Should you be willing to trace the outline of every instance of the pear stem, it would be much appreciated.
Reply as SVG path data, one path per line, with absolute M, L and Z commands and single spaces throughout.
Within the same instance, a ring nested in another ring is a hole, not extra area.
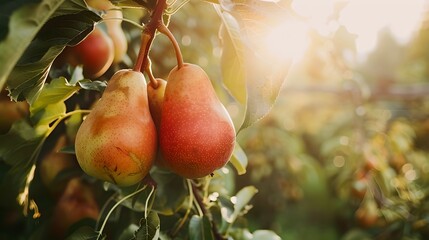
M 146 48 L 150 40 L 151 36 L 144 31 L 143 32 L 141 39 L 141 44 L 137 59 L 133 69 L 135 71 L 141 71 L 143 65 L 145 61 L 145 56 L 147 56 L 146 52 L 145 54 Z
M 149 57 L 147 60 L 148 65 L 147 63 L 145 71 L 146 72 L 149 78 L 150 82 L 150 83 L 154 89 L 157 89 L 160 84 L 159 85 L 158 79 L 157 81 L 153 74 L 151 66 L 151 61 Z
M 177 62 L 178 66 L 178 69 L 182 68 L 184 63 L 183 64 L 183 59 L 181 51 L 179 45 L 176 40 L 174 36 L 171 32 L 164 24 L 160 24 L 158 27 L 158 30 L 163 34 L 167 36 L 173 45 L 176 55 Z
M 158 0 L 150 20 L 143 31 L 142 36 L 141 44 L 138 56 L 133 70 L 136 71 L 144 72 L 148 63 L 148 55 L 157 30 L 158 26 L 162 24 L 162 18 L 165 10 L 167 6 L 166 0 Z

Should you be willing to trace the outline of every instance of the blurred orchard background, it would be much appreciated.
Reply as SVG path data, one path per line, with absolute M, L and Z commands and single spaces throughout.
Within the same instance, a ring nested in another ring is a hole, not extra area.
M 257 124 L 239 133 L 239 141 L 248 156 L 248 174 L 236 177 L 237 186 L 255 185 L 259 190 L 254 199 L 248 218 L 253 226 L 272 229 L 285 239 L 427 239 L 429 235 L 429 151 L 428 139 L 429 129 L 429 5 L 426 1 L 408 0 L 366 0 L 322 1 L 296 0 L 291 2 L 290 8 L 294 14 L 293 20 L 283 22 L 262 37 L 276 39 L 276 44 L 265 45 L 266 51 L 277 56 L 279 61 L 288 55 L 295 60 L 278 99 L 269 115 Z M 237 109 L 232 105 L 228 107 L 232 115 Z M 182 44 L 187 43 L 187 36 L 182 36 Z M 192 41 L 199 41 L 196 36 L 191 36 Z
M 289 0 L 281 3 L 291 13 L 289 18 L 266 27 L 267 32 L 255 40 L 277 62 L 294 60 L 279 96 L 271 111 L 266 117 L 239 133 L 238 140 L 248 158 L 247 174 L 225 178 L 224 187 L 237 190 L 252 184 L 259 190 L 251 201 L 252 207 L 246 215 L 250 229 L 271 229 L 284 239 L 291 240 L 314 239 L 322 240 L 341 239 L 429 239 L 429 3 L 424 0 Z M 201 6 L 208 3 L 192 0 L 172 16 L 170 28 L 181 46 L 185 60 L 199 64 L 209 73 L 225 103 L 229 99 L 221 80 L 221 45 L 218 34 L 221 21 L 215 9 Z M 154 76 L 165 77 L 176 62 L 170 43 L 165 36 L 158 36 L 151 52 Z M 137 39 L 129 51 L 130 59 L 138 51 L 140 30 L 124 22 L 129 39 Z M 226 107 L 233 119 L 240 118 L 241 107 L 232 100 Z M 126 18 L 135 19 L 135 11 L 131 9 L 124 12 Z

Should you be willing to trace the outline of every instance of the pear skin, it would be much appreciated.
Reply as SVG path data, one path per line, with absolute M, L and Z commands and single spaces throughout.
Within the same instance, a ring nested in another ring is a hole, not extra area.
M 145 177 L 151 168 L 156 153 L 157 141 L 157 136 L 155 126 L 150 114 L 148 103 L 146 82 L 142 73 L 130 70 L 120 70 L 113 75 L 99 102 L 95 105 L 91 112 L 82 123 L 76 135 L 75 148 L 77 159 L 81 167 L 87 174 L 103 180 L 111 182 L 120 186 L 129 186 L 137 183 Z
M 40 172 L 40 175 L 42 182 L 54 195 L 57 194 L 57 187 L 58 183 L 54 184 L 54 180 L 57 175 L 64 170 L 76 167 L 77 163 L 72 155 L 60 152 L 61 149 L 67 145 L 67 139 L 66 135 L 61 135 L 58 139 L 53 149 L 45 155 L 42 159 L 38 168 Z
M 148 84 L 147 90 L 148 92 L 149 106 L 151 114 L 157 130 L 158 135 L 159 135 L 159 131 L 161 119 L 161 114 L 162 106 L 164 99 L 165 89 L 167 84 L 166 80 L 160 78 L 156 78 L 158 85 L 156 89 L 150 81 Z M 161 153 L 158 147 L 157 155 L 155 161 L 155 165 L 159 166 L 160 167 L 165 168 L 165 165 L 164 160 L 161 155 Z
M 235 142 L 235 130 L 231 119 L 227 111 L 218 98 L 207 75 L 201 67 L 191 64 L 184 64 L 182 68 L 174 68 L 169 74 L 165 91 L 159 135 L 160 148 L 166 165 L 170 170 L 183 177 L 193 179 L 203 177 L 224 166 L 228 161 L 232 153 Z
M 160 78 L 156 78 L 158 84 L 157 88 L 154 88 L 152 83 L 150 82 L 147 87 L 149 103 L 149 106 L 152 117 L 157 128 L 158 130 L 160 124 L 161 118 L 161 114 L 162 104 L 164 100 L 165 89 L 167 84 L 166 80 Z
M 55 65 L 60 66 L 67 63 L 73 66 L 83 65 L 83 72 L 84 76 L 92 79 L 97 78 L 104 74 L 108 70 L 112 63 L 114 58 L 114 47 L 113 42 L 109 36 L 99 27 L 95 27 L 94 29 L 86 38 L 76 45 L 71 47 L 66 47 L 60 55 L 56 59 Z
M 117 63 L 121 62 L 124 57 L 126 53 L 128 48 L 128 44 L 127 39 L 121 25 L 123 16 L 122 10 L 114 5 L 108 0 L 86 0 L 87 4 L 91 7 L 100 10 L 107 11 L 103 16 L 107 28 L 107 32 L 110 38 L 112 39 L 114 47 L 114 56 L 113 63 Z

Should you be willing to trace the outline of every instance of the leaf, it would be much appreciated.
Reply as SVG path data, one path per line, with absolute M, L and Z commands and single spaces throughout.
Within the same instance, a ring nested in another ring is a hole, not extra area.
M 160 214 L 167 215 L 172 215 L 181 208 L 182 205 L 188 195 L 188 191 L 184 182 L 183 178 L 177 175 L 167 171 L 163 171 L 160 169 L 155 169 L 155 171 L 151 172 L 151 176 L 157 183 L 156 195 L 153 208 L 157 210 Z
M 236 194 L 235 199 L 233 202 L 235 204 L 234 207 L 234 211 L 232 215 L 233 221 L 236 219 L 244 208 L 258 191 L 254 186 L 248 186 L 243 188 Z
M 105 81 L 93 81 L 86 79 L 79 81 L 78 83 L 80 87 L 86 90 L 94 90 L 99 92 L 103 92 L 104 90 L 107 86 L 107 82 Z
M 292 58 L 276 59 L 268 54 L 264 46 L 271 43 L 266 41 L 264 38 L 269 32 L 267 26 L 273 26 L 288 20 L 289 14 L 274 2 L 250 0 L 241 1 L 236 3 L 225 0 L 220 2 L 223 9 L 221 16 L 223 23 L 228 31 L 221 31 L 222 37 L 225 40 L 231 39 L 232 44 L 225 41 L 223 52 L 224 55 L 233 60 L 233 62 L 226 61 L 221 64 L 234 66 L 230 71 L 234 71 L 237 75 L 237 82 L 229 83 L 229 81 L 234 81 L 233 77 L 227 79 L 226 87 L 233 87 L 232 92 L 245 91 L 247 94 L 246 103 L 246 114 L 242 125 L 239 131 L 253 124 L 268 114 L 276 100 L 287 75 L 292 62 Z M 245 84 L 246 88 L 243 88 L 243 83 L 239 81 L 244 72 Z M 238 59 L 243 59 L 242 64 L 234 64 Z M 284 44 L 287 44 L 287 36 L 283 36 L 285 39 Z M 239 97 L 242 103 L 243 96 Z M 229 68 L 225 65 L 224 70 Z
M 246 169 L 248 162 L 248 161 L 247 157 L 245 153 L 238 143 L 236 141 L 234 148 L 232 156 L 230 161 L 234 167 L 237 171 L 239 175 L 242 175 L 246 173 Z
M 221 232 L 227 231 L 237 218 L 237 217 L 241 215 L 246 206 L 251 199 L 258 191 L 254 186 L 248 186 L 241 189 L 235 196 L 228 199 L 222 196 L 218 197 L 221 208 L 222 224 L 221 228 Z
M 228 235 L 232 237 L 232 239 L 248 240 L 252 240 L 253 239 L 253 235 L 252 234 L 248 229 L 244 228 L 232 228 L 228 233 Z
M 61 77 L 61 78 L 54 79 L 49 83 L 44 84 L 39 96 L 35 102 L 30 105 L 30 113 L 31 119 L 34 124 L 41 125 L 47 125 L 61 116 L 65 114 L 66 108 L 64 101 L 71 97 L 75 93 L 81 88 L 69 85 L 65 78 Z
M 74 145 L 68 145 L 70 146 L 66 146 L 62 148 L 61 148 L 59 152 L 62 153 L 70 154 L 74 155 L 75 153 L 75 149 Z
M 145 8 L 149 10 L 153 10 L 156 4 L 156 1 L 151 0 L 147 1 L 139 0 L 111 0 L 112 3 L 117 6 L 131 8 Z
M 136 240 L 157 240 L 159 236 L 160 228 L 160 221 L 158 216 L 156 212 L 152 211 L 148 213 L 147 219 L 143 218 L 140 221 L 140 226 L 138 230 L 137 230 L 135 234 Z
M 1 64 L 0 69 L 1 74 L 0 79 L 0 89 L 2 89 L 7 77 L 12 70 L 14 66 L 43 24 L 48 20 L 50 15 L 61 5 L 62 1 L 56 0 L 52 0 L 50 1 L 45 1 L 39 4 L 33 3 L 19 6 L 19 8 L 19 9 L 13 12 L 4 12 L 7 10 L 15 10 L 18 6 L 9 4 L 4 9 L 2 5 L 1 16 L 7 16 L 12 13 L 13 14 L 9 17 L 8 32 L 6 37 L 0 44 L 0 50 L 1 54 L 0 59 Z
M 29 163 L 32 157 L 34 158 L 34 152 L 37 148 L 43 137 L 43 133 L 39 133 L 33 128 L 24 120 L 19 120 L 14 123 L 8 133 L 0 136 L 0 158 L 6 163 L 13 166 L 19 165 L 26 166 L 31 165 Z
M 68 240 L 88 240 L 97 239 L 98 235 L 94 229 L 93 225 L 95 225 L 94 221 L 95 220 L 86 218 L 84 219 L 79 221 L 71 226 L 69 230 L 70 232 L 65 239 Z
M 34 129 L 24 120 L 19 120 L 14 123 L 8 133 L 0 136 L 0 160 L 9 165 L 10 167 L 2 178 L 2 181 L 0 185 L 0 192 L 8 192 L 7 197 L 11 197 L 15 198 L 24 188 L 29 179 L 31 182 L 32 177 L 30 173 L 38 157 L 44 140 L 43 136 L 45 132 L 39 132 Z M 22 196 L 22 200 L 28 199 L 28 192 Z
M 221 59 L 222 77 L 223 82 L 232 95 L 234 96 L 239 103 L 246 105 L 247 100 L 246 81 L 244 69 L 244 53 L 245 49 L 243 45 L 243 41 L 241 38 L 239 25 L 235 18 L 227 12 L 219 13 L 219 6 L 216 7 L 223 22 L 220 33 L 223 47 Z
M 260 240 L 281 240 L 281 239 L 277 234 L 272 231 L 266 230 L 255 230 L 257 231 L 253 232 L 253 238 L 251 239 Z
M 135 224 L 130 224 L 121 234 L 118 239 L 119 240 L 127 240 L 134 239 L 135 237 L 135 232 L 140 228 Z
M 50 69 L 52 62 L 60 53 L 66 45 L 72 45 L 76 44 L 84 38 L 92 29 L 95 23 L 101 19 L 98 15 L 87 9 L 85 2 L 81 0 L 59 1 L 61 0 L 46 0 L 39 4 L 26 5 L 13 13 L 10 22 L 10 32 L 4 41 L 0 43 L 0 50 L 2 54 L 0 57 L 0 62 L 5 63 L 0 66 L 0 70 L 3 74 L 0 78 L 0 87 L 2 87 L 6 79 L 7 80 L 11 98 L 15 100 L 22 100 L 26 99 L 32 104 L 38 96 Z
M 201 217 L 197 215 L 193 215 L 191 219 L 189 225 L 189 235 L 191 240 L 209 240 L 214 239 L 214 236 L 212 231 L 211 224 L 207 216 L 203 216 Z

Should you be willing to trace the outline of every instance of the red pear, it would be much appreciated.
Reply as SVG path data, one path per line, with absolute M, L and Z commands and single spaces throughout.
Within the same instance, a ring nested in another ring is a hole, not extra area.
M 78 178 L 72 178 L 67 184 L 63 193 L 55 206 L 49 227 L 50 237 L 57 239 L 65 239 L 67 231 L 72 225 L 80 220 L 87 218 L 97 220 L 100 212 L 96 198 L 90 186 Z
M 190 179 L 199 178 L 206 176 L 225 165 L 231 156 L 235 142 L 235 130 L 231 119 L 227 111 L 218 98 L 209 78 L 202 68 L 196 65 L 190 64 L 185 64 L 180 68 L 176 67 L 169 74 L 165 91 L 164 101 L 162 105 L 162 111 L 159 135 L 160 141 L 160 147 L 165 164 L 169 169 L 177 174 Z
M 99 77 L 106 72 L 111 65 L 113 61 L 114 57 L 114 47 L 112 41 L 107 34 L 102 31 L 99 27 L 95 27 L 93 31 L 82 41 L 78 44 L 74 46 L 65 48 L 63 52 L 59 56 L 56 60 L 56 65 L 61 65 L 67 63 L 73 66 L 82 65 L 83 67 L 83 73 L 85 77 L 91 78 L 95 78 Z

